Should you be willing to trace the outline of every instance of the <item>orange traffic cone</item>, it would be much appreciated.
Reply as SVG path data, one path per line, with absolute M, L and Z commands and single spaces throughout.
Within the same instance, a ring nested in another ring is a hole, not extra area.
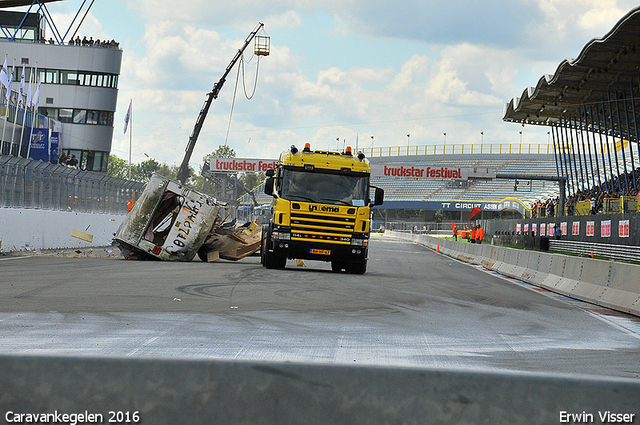
M 436 251 L 439 252 L 440 252 L 440 246 L 438 243 Z

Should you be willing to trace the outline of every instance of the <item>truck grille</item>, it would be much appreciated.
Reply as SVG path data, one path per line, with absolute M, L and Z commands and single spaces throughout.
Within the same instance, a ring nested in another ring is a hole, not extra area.
M 350 244 L 352 234 L 354 230 L 355 222 L 355 218 L 343 216 L 329 216 L 312 214 L 292 213 L 291 214 L 291 225 L 292 239 L 297 240 L 303 240 L 313 242 L 319 242 L 341 244 Z

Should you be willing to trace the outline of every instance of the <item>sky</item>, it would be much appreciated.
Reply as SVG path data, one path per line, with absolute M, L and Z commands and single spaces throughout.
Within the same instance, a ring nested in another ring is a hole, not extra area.
M 264 28 L 258 35 L 270 37 L 270 56 L 256 57 L 251 43 L 242 59 L 231 71 L 205 121 L 190 163 L 197 170 L 204 157 L 226 143 L 241 158 L 275 158 L 289 146 L 310 143 L 313 149 L 355 148 L 493 143 L 549 143 L 548 128 L 502 122 L 504 105 L 547 74 L 554 74 L 561 61 L 577 57 L 587 41 L 605 36 L 637 3 L 624 0 L 496 0 L 487 3 L 474 0 L 391 0 L 239 0 L 228 2 L 201 0 L 178 2 L 159 0 L 96 0 L 77 34 L 98 39 L 115 39 L 124 50 L 111 154 L 128 160 L 130 143 L 133 164 L 151 158 L 170 165 L 179 165 L 207 93 L 211 91 L 251 31 L 262 21 Z M 79 0 L 68 0 L 47 5 L 60 31 L 64 33 L 83 2 Z M 133 109 L 130 130 L 124 135 L 124 118 L 130 101 Z

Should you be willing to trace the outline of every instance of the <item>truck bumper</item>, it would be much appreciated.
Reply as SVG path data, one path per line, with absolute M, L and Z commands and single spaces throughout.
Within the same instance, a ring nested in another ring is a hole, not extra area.
M 285 241 L 272 241 L 271 251 L 280 256 L 284 256 L 290 259 L 302 259 L 322 261 L 338 261 L 346 263 L 357 263 L 367 259 L 368 255 L 368 248 L 360 246 L 314 243 L 306 243 L 293 240 Z

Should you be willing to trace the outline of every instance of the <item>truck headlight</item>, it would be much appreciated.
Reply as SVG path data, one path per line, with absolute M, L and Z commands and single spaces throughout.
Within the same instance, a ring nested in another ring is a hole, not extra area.
M 282 231 L 272 232 L 272 236 L 274 240 L 291 240 L 291 234 L 290 232 Z
M 368 240 L 366 239 L 360 239 L 352 238 L 351 241 L 351 245 L 354 246 L 358 246 L 367 247 L 368 243 Z

